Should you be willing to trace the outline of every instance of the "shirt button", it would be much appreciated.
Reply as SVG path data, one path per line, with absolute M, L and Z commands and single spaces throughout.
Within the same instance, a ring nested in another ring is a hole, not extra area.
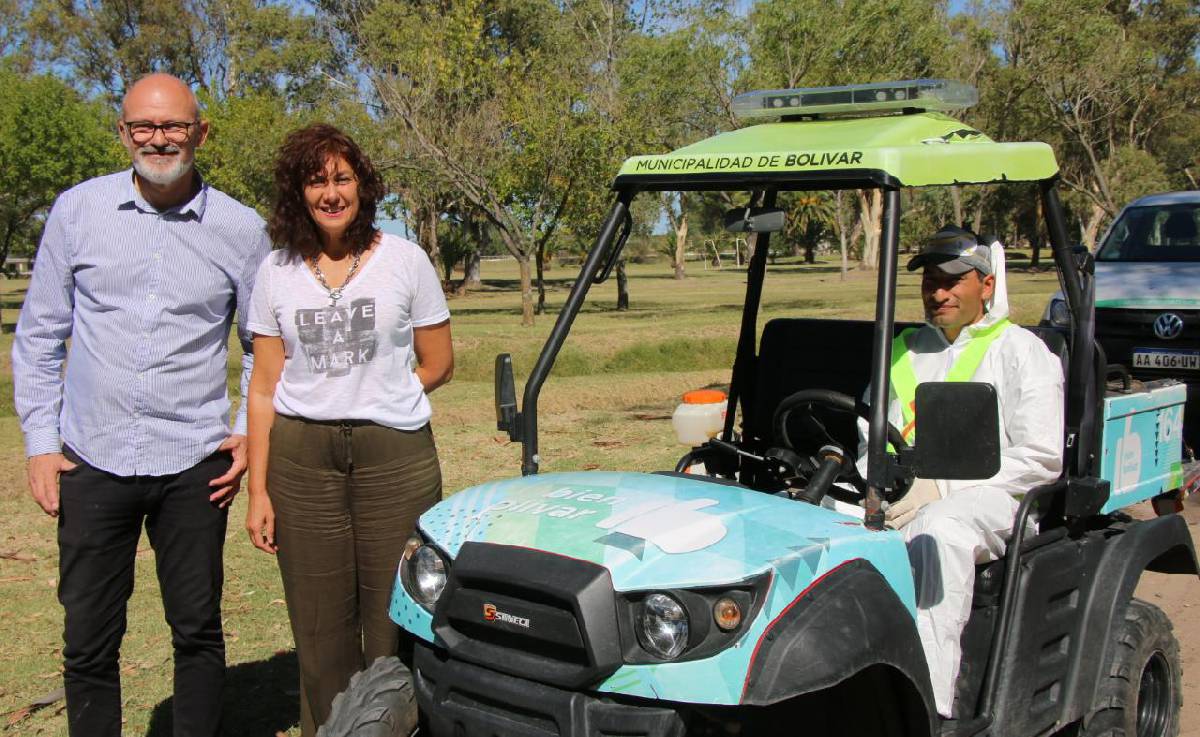
M 147 297 L 150 301 L 154 301 L 156 298 L 157 297 L 153 294 L 151 294 Z
M 134 419 L 138 419 L 140 416 L 140 412 L 135 410 L 132 414 L 132 415 Z
M 162 259 L 162 255 L 163 254 L 155 252 L 153 258 L 157 261 L 161 260 Z
M 137 379 L 140 383 L 144 378 L 144 374 L 142 373 L 138 373 L 137 375 Z

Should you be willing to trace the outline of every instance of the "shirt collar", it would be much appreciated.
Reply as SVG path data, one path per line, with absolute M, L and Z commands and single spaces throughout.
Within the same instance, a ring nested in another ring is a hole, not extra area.
M 161 211 L 148 203 L 138 190 L 134 180 L 134 172 L 131 168 L 126 171 L 124 179 L 123 191 L 118 203 L 118 209 L 135 208 L 143 212 L 157 214 L 170 214 L 182 217 L 192 216 L 197 220 L 202 220 L 205 211 L 209 186 L 203 179 L 198 171 L 193 170 L 194 175 L 200 180 L 200 186 L 196 194 L 189 200 L 181 205 Z

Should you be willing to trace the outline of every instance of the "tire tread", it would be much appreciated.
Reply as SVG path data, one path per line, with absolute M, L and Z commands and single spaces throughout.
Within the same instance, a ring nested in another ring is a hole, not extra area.
M 379 657 L 366 669 L 354 675 L 345 690 L 334 698 L 329 718 L 318 730 L 317 737 L 406 737 L 411 734 L 417 723 L 417 710 L 410 672 L 397 657 Z

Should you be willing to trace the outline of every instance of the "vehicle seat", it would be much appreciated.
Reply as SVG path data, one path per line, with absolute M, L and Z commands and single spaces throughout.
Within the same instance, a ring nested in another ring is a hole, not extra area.
M 745 434 L 765 448 L 774 442 L 771 422 L 775 409 L 784 398 L 801 389 L 827 389 L 844 393 L 855 399 L 862 399 L 870 380 L 871 346 L 875 323 L 871 321 L 800 318 L 775 318 L 764 327 L 759 348 L 756 394 L 744 423 Z M 843 414 L 829 413 L 822 419 L 831 434 L 849 451 L 857 449 L 857 431 L 854 419 Z M 1061 361 L 1064 377 L 1068 375 L 1069 349 L 1066 334 L 1062 329 L 1049 326 L 1029 327 Z M 916 323 L 896 323 L 896 331 L 920 325 Z
M 800 318 L 776 318 L 767 323 L 761 336 L 757 370 L 756 392 L 744 423 L 744 431 L 747 437 L 758 441 L 763 448 L 774 444 L 771 423 L 774 411 L 785 398 L 802 389 L 827 389 L 843 393 L 857 400 L 862 399 L 870 380 L 873 335 L 875 323 L 871 321 Z M 857 431 L 854 418 L 844 414 L 831 412 L 821 418 L 832 436 L 852 453 L 857 447 Z M 799 427 L 789 427 L 789 433 L 795 443 Z M 896 326 L 897 331 L 917 325 L 903 322 Z
M 1196 245 L 1197 228 L 1192 210 L 1172 212 L 1167 218 L 1162 227 L 1162 238 L 1172 245 Z
M 1029 326 L 1026 328 L 1039 337 L 1051 352 L 1060 359 L 1064 378 L 1069 376 L 1069 347 L 1066 329 L 1050 326 Z

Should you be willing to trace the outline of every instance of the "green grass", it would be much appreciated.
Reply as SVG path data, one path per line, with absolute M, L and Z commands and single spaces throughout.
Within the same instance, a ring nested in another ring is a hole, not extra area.
M 542 393 L 539 409 L 543 471 L 594 468 L 652 470 L 672 467 L 684 449 L 675 444 L 668 417 L 684 390 L 728 383 L 746 281 L 743 271 L 704 271 L 700 264 L 689 264 L 689 278 L 676 282 L 665 263 L 630 267 L 631 310 L 616 313 L 614 282 L 595 287 Z M 0 345 L 0 643 L 0 713 L 11 734 L 66 735 L 62 701 L 23 717 L 22 707 L 60 686 L 62 612 L 55 598 L 56 568 L 55 525 L 27 497 L 20 432 L 11 409 L 11 332 L 24 283 L 11 281 L 3 284 Z M 519 474 L 520 449 L 495 430 L 492 408 L 492 363 L 497 352 L 512 352 L 520 389 L 553 323 L 577 270 L 559 267 L 549 271 L 548 310 L 531 329 L 521 327 L 516 267 L 512 262 L 486 262 L 484 289 L 450 301 L 457 367 L 454 381 L 434 394 L 435 428 L 447 494 L 493 478 Z M 226 546 L 225 622 L 230 670 L 225 706 L 226 735 L 272 737 L 278 731 L 297 735 L 295 661 L 275 560 L 251 548 L 241 527 L 244 499 L 239 498 L 231 514 Z M 152 552 L 143 538 L 122 661 L 126 735 L 170 735 L 171 649 L 153 572 Z M 781 263 L 769 269 L 760 323 L 778 315 L 872 319 L 875 288 L 874 273 L 854 271 L 843 282 L 832 263 L 809 266 Z M 1010 295 L 1017 322 L 1035 322 L 1057 282 L 1053 273 L 1028 274 L 1010 274 Z M 898 319 L 920 319 L 916 276 L 900 274 Z M 231 341 L 230 385 L 236 392 L 238 351 Z

